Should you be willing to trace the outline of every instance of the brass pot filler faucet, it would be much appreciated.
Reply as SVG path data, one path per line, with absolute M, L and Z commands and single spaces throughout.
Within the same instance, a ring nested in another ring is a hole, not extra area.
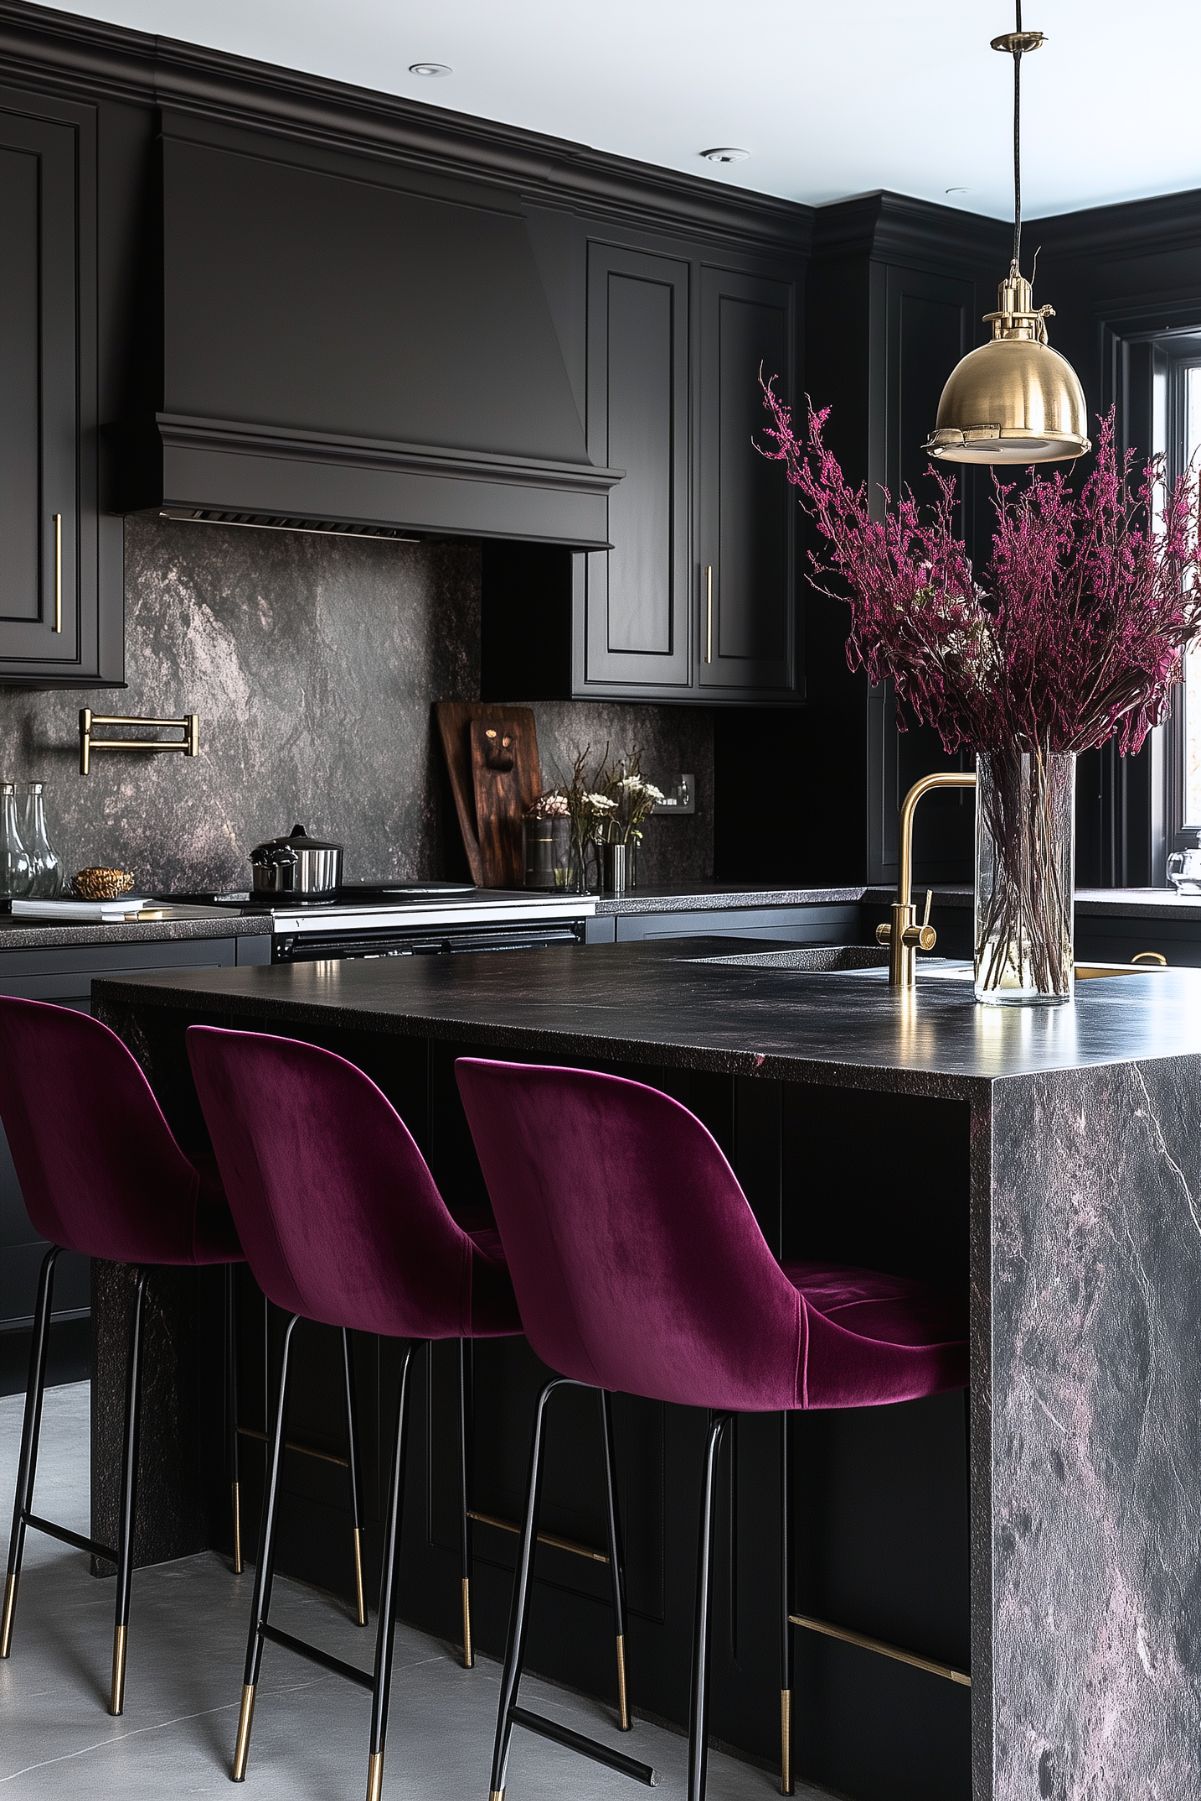
M 941 788 L 975 789 L 976 773 L 946 772 L 927 775 L 911 787 L 902 804 L 899 822 L 899 873 L 898 896 L 891 908 L 891 924 L 880 924 L 876 930 L 877 941 L 889 948 L 889 986 L 912 989 L 916 982 L 916 955 L 918 950 L 929 952 L 936 947 L 937 934 L 930 922 L 933 892 L 928 890 L 923 923 L 917 924 L 917 911 L 912 899 L 912 849 L 913 823 L 917 805 L 926 794 Z

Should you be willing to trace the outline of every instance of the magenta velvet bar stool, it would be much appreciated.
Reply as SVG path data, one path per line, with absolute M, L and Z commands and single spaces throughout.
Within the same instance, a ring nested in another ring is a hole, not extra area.
M 51 1246 L 43 1262 L 36 1307 L 0 1640 L 0 1659 L 10 1655 L 25 1537 L 29 1526 L 118 1566 L 110 1710 L 123 1712 L 136 1493 L 144 1307 L 150 1267 L 226 1266 L 227 1424 L 235 1572 L 241 1571 L 234 1276 L 243 1254 L 214 1168 L 187 1158 L 171 1131 L 142 1069 L 125 1044 L 109 1028 L 76 1009 L 0 996 L 0 1113 L 31 1222 Z M 108 1548 L 32 1513 L 55 1267 L 63 1249 L 133 1267 L 135 1279 L 125 1417 L 118 1547 Z M 366 1625 L 362 1596 L 357 1438 L 350 1399 L 351 1373 L 349 1337 L 344 1334 L 343 1351 L 347 1380 L 350 1478 L 359 1622 Z
M 589 1071 L 464 1059 L 456 1064 L 461 1093 L 489 1191 L 527 1336 L 536 1353 L 558 1376 L 543 1392 L 536 1417 L 528 1494 L 496 1734 L 490 1801 L 504 1801 L 512 1729 L 533 1721 L 518 1705 L 539 1499 L 547 1402 L 564 1381 L 710 1410 L 703 1490 L 690 1715 L 689 1801 L 703 1801 L 706 1786 L 709 1649 L 716 1481 L 723 1438 L 734 1413 L 883 1406 L 966 1386 L 966 1302 L 902 1277 L 829 1264 L 776 1262 L 731 1166 L 704 1124 L 673 1098 L 640 1083 Z M 791 1794 L 791 1635 L 789 1531 L 782 1531 L 781 1788 Z M 787 1522 L 787 1437 L 781 1506 Z M 603 1749 L 583 1739 L 576 1747 L 596 1757 Z M 652 1781 L 652 1773 L 632 1765 L 625 1773 Z
M 367 1689 L 373 1696 L 367 1800 L 382 1796 L 398 1568 L 410 1364 L 417 1344 L 517 1335 L 522 1328 L 495 1230 L 468 1233 L 451 1217 L 418 1146 L 386 1096 L 362 1071 L 332 1051 L 271 1035 L 193 1026 L 186 1035 L 196 1084 L 233 1216 L 251 1269 L 267 1296 L 290 1317 L 285 1338 L 233 1771 L 234 1781 L 244 1780 L 264 1643 L 280 1645 Z M 276 1490 L 288 1395 L 289 1346 L 300 1319 L 320 1321 L 405 1341 L 397 1404 L 373 1675 L 368 1675 L 269 1624 L 276 1526 Z M 611 1538 L 611 1564 L 619 1569 L 619 1552 Z
M 50 1243 L 39 1281 L 0 1642 L 0 1658 L 9 1657 L 26 1531 L 30 1526 L 77 1549 L 117 1564 L 117 1584 L 110 1709 L 115 1716 L 123 1711 L 131 1580 L 145 1293 L 149 1266 L 234 1265 L 242 1255 L 220 1192 L 181 1152 L 138 1063 L 123 1043 L 105 1026 L 78 1011 L 23 999 L 0 998 L 0 1112 L 25 1203 L 35 1230 Z M 126 1402 L 118 1547 L 112 1549 L 36 1515 L 32 1511 L 55 1267 L 62 1249 L 133 1266 L 136 1273 Z

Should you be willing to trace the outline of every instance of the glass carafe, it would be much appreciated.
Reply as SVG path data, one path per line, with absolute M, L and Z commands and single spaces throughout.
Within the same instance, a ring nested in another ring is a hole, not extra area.
M 31 865 L 30 896 L 34 898 L 53 898 L 62 894 L 64 883 L 63 863 L 49 841 L 45 815 L 43 783 L 35 781 L 24 784 L 21 837 Z
M 18 824 L 15 785 L 10 781 L 0 781 L 0 905 L 17 898 L 29 897 L 32 879 L 32 865 L 22 840 Z

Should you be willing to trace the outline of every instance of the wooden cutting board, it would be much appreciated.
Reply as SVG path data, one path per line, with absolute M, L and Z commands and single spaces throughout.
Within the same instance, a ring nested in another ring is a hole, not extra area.
M 473 881 L 484 887 L 521 887 L 524 877 L 521 822 L 525 811 L 543 790 L 534 715 L 532 709 L 474 702 L 437 702 L 435 709 L 463 840 Z

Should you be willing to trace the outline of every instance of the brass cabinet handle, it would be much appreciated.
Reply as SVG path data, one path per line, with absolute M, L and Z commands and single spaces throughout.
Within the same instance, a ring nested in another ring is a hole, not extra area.
M 705 661 L 707 665 L 711 665 L 713 661 L 713 567 L 710 563 L 706 568 L 706 640 Z
M 1143 951 L 1132 957 L 1131 963 L 1135 965 L 1144 965 L 1148 964 L 1163 967 L 1167 967 L 1167 958 L 1163 953 L 1156 951 Z
M 62 596 L 63 582 L 62 533 L 63 517 L 61 513 L 55 513 L 53 517 L 54 533 L 54 617 L 53 630 L 57 635 L 62 633 Z

